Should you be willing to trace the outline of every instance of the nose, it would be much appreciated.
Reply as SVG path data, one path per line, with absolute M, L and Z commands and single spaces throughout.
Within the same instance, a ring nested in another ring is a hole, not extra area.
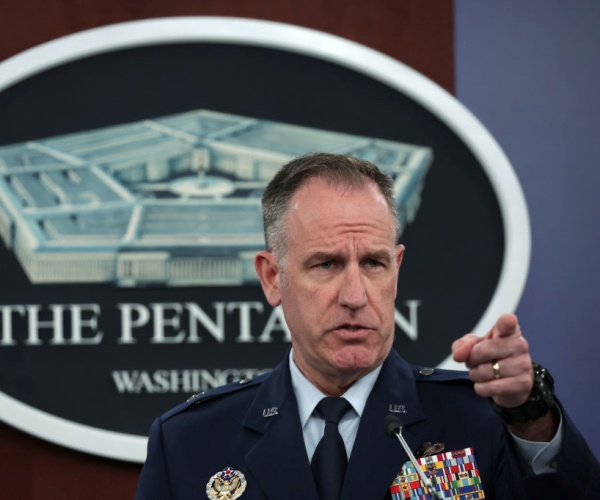
M 366 288 L 363 277 L 358 266 L 355 267 L 351 266 L 344 269 L 342 282 L 341 283 L 339 294 L 339 301 L 340 305 L 356 310 L 366 306 L 368 301 Z

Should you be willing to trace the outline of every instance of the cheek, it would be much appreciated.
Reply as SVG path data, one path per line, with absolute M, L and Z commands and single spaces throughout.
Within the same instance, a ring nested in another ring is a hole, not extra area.
M 299 287 L 289 299 L 295 303 L 296 309 L 311 317 L 326 314 L 328 309 L 332 303 L 336 303 L 337 292 L 332 282 L 328 283 Z
M 311 330 L 314 324 L 318 322 L 322 312 L 322 304 L 316 291 L 312 291 L 304 289 L 296 289 L 292 290 L 282 290 L 282 303 L 284 307 L 284 313 L 289 327 L 298 331 Z
M 394 280 L 392 283 L 388 282 L 378 285 L 374 285 L 371 289 L 370 298 L 370 302 L 373 307 L 381 306 L 383 308 L 388 308 L 390 304 L 394 305 L 397 293 L 397 282 Z

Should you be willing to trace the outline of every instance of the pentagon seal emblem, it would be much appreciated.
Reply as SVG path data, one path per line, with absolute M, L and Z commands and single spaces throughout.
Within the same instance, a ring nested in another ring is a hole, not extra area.
M 237 470 L 231 467 L 225 467 L 223 470 L 213 475 L 207 483 L 206 488 L 207 497 L 212 500 L 234 500 L 240 498 L 246 488 L 247 483 L 244 474 Z

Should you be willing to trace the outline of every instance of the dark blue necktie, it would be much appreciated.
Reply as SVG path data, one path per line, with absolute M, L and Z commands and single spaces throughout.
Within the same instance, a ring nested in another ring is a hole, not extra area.
M 351 406 L 343 397 L 325 397 L 318 404 L 316 408 L 317 413 L 325 420 L 325 429 L 324 434 L 318 445 L 312 458 L 311 467 L 319 495 L 320 500 L 339 500 L 347 464 L 347 456 L 344 443 L 338 429 L 338 423 Z

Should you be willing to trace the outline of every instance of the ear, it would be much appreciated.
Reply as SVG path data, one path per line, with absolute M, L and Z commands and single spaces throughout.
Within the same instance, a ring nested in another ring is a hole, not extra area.
M 402 244 L 397 244 L 395 250 L 395 257 L 397 266 L 395 278 L 394 293 L 394 298 L 398 297 L 397 296 L 398 286 L 398 272 L 399 272 L 403 257 L 405 248 Z
M 255 257 L 255 269 L 260 280 L 263 291 L 269 304 L 274 307 L 278 306 L 281 302 L 280 277 L 279 266 L 275 257 L 272 253 L 265 250 L 258 252 Z
M 405 249 L 404 245 L 400 244 L 399 243 L 396 247 L 396 255 L 397 267 L 398 271 L 399 271 L 402 261 Z

